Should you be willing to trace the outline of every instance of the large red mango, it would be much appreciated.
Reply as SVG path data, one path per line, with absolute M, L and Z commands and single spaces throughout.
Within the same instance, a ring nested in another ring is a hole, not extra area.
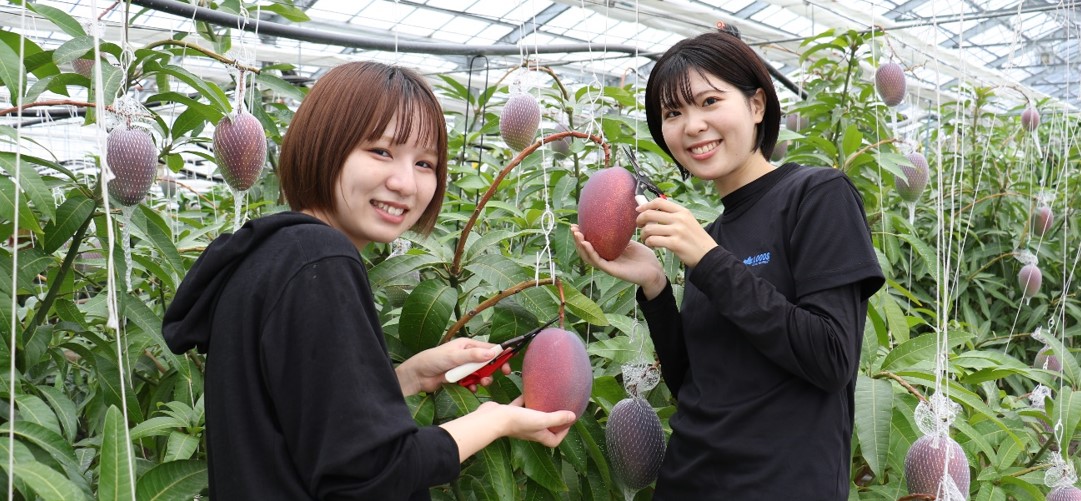
M 529 346 L 523 360 L 522 374 L 524 403 L 525 407 L 546 412 L 561 410 L 570 410 L 579 418 L 585 411 L 591 395 L 593 378 L 591 365 L 583 341 L 576 333 L 557 328 L 549 328 L 539 332 Z M 571 425 L 551 429 L 558 433 Z
M 637 214 L 636 209 L 637 203 L 634 198 L 636 182 L 632 174 L 626 169 L 619 167 L 612 167 L 600 170 L 591 175 L 583 187 L 580 196 L 578 206 L 578 223 L 580 231 L 601 257 L 607 260 L 617 259 L 628 244 L 635 231 Z

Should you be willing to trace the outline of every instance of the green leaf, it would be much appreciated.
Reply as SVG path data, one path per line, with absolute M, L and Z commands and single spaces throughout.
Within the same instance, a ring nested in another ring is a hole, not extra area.
M 862 374 L 858 376 L 855 392 L 855 433 L 859 441 L 862 454 L 868 465 L 877 477 L 881 477 L 886 467 L 889 451 L 891 423 L 893 412 L 893 387 L 888 381 L 872 379 Z
M 261 5 L 260 9 L 264 11 L 269 11 L 277 14 L 290 21 L 299 23 L 311 20 L 310 19 L 303 10 L 295 6 L 279 3 L 272 3 L 267 5 Z
M 72 38 L 87 35 L 81 23 L 69 14 L 59 9 L 38 3 L 27 3 L 29 9 L 36 12 L 46 18 Z
M 214 124 L 218 123 L 225 115 L 224 111 L 213 106 L 208 105 L 186 95 L 175 92 L 164 92 L 152 96 L 146 100 L 150 102 L 173 102 L 185 105 L 188 109 L 185 112 L 194 110 L 208 122 Z
M 404 344 L 416 353 L 435 346 L 445 332 L 457 298 L 457 293 L 454 288 L 437 280 L 429 280 L 419 284 L 404 302 L 399 323 L 399 337 Z
M 19 186 L 33 204 L 38 214 L 47 220 L 53 219 L 56 211 L 55 202 L 51 192 L 37 172 L 32 166 L 27 158 L 22 159 L 22 165 L 16 169 L 16 154 L 12 152 L 1 152 L 0 157 L 0 166 L 14 178 L 18 169 L 19 176 Z
M 291 98 L 300 102 L 305 97 L 305 93 L 297 86 L 290 83 L 279 77 L 265 73 L 261 73 L 255 76 L 256 83 L 260 86 L 267 88 L 285 97 Z
M 35 388 L 40 392 L 55 414 L 61 427 L 62 433 L 69 442 L 74 442 L 77 430 L 78 409 L 73 401 L 65 395 L 62 391 L 50 386 L 39 385 Z
M 31 462 L 27 463 L 16 463 L 14 467 L 14 475 L 28 486 L 44 501 L 79 501 L 87 499 L 85 493 L 81 490 L 70 480 L 60 473 L 39 462 Z
M 515 440 L 512 445 L 516 455 L 522 459 L 522 467 L 527 476 L 550 491 L 559 492 L 568 491 L 567 487 L 559 473 L 551 456 L 551 449 L 535 442 Z
M 187 423 L 172 416 L 158 416 L 146 420 L 140 423 L 131 429 L 130 436 L 133 441 L 148 437 L 161 436 L 165 436 L 174 431 L 187 425 Z
M 863 140 L 863 135 L 855 123 L 847 127 L 844 134 L 842 142 L 843 153 L 846 158 L 849 158 L 857 152 L 862 144 Z
M 131 448 L 126 436 L 127 425 L 121 412 L 116 406 L 110 406 L 106 412 L 101 447 L 99 470 L 98 500 L 117 501 L 124 500 L 135 501 L 134 492 L 135 480 L 132 476 L 134 468 Z
M 482 472 L 481 477 L 484 483 L 491 487 L 498 499 L 503 500 L 515 499 L 517 488 L 512 469 L 511 463 L 501 443 L 506 441 L 501 440 L 482 449 L 477 455 L 478 462 L 475 466 Z
M 186 69 L 175 65 L 161 65 L 155 62 L 148 62 L 145 66 L 147 76 L 159 72 L 167 74 L 176 78 L 193 88 L 210 101 L 211 104 L 221 110 L 228 111 L 232 111 L 232 105 L 229 99 L 223 91 L 218 86 L 203 79 L 192 73 Z
M 485 254 L 483 258 L 465 267 L 468 270 L 499 291 L 505 290 L 519 283 L 532 278 L 532 274 L 526 272 L 525 267 L 510 259 L 498 254 Z
M 92 36 L 87 35 L 73 38 L 65 42 L 53 52 L 53 60 L 55 64 L 60 65 L 69 63 L 86 55 L 93 50 L 93 40 Z
M 175 431 L 169 434 L 167 442 L 167 452 L 164 458 L 167 461 L 187 460 L 192 458 L 198 448 L 199 443 L 199 439 L 185 433 Z
M 371 268 L 367 273 L 373 289 L 379 289 L 391 285 L 400 285 L 400 279 L 421 268 L 439 262 L 434 256 L 427 254 L 404 254 L 389 258 Z M 406 285 L 411 285 L 417 283 L 410 279 Z
M 16 394 L 16 402 L 19 414 L 19 418 L 36 424 L 52 431 L 59 435 L 61 431 L 60 425 L 55 414 L 47 403 L 36 396 L 27 394 Z
M 18 97 L 20 93 L 25 93 L 26 87 L 20 83 L 25 81 L 25 78 L 20 78 L 22 71 L 19 54 L 6 44 L 0 44 L 0 80 L 9 90 L 8 92 L 11 97 L 11 101 L 16 104 L 23 102 Z
M 10 177 L 0 176 L 0 219 L 5 219 L 12 222 L 15 218 L 16 186 Z M 19 214 L 18 221 L 21 229 L 37 233 L 42 231 L 34 212 L 30 210 L 25 197 L 20 196 L 18 200 L 19 204 Z M 0 157 L 4 154 L 0 152 Z
M 894 297 L 889 294 L 883 294 L 879 296 L 881 301 L 880 304 L 885 315 L 889 328 L 895 342 L 900 343 L 907 342 L 910 338 L 910 333 L 908 321 L 902 309 Z
M 206 462 L 198 460 L 182 460 L 162 463 L 152 468 L 142 475 L 138 481 L 136 498 L 141 501 L 189 501 L 197 498 L 201 491 L 208 487 L 208 472 Z
M 930 247 L 920 239 L 914 235 L 908 234 L 898 234 L 897 237 L 907 242 L 910 246 L 910 252 L 914 250 L 920 257 L 924 263 L 934 283 L 941 283 L 939 276 L 939 271 L 937 265 L 937 253 Z
M 85 196 L 79 191 L 73 191 L 56 211 L 56 217 L 45 227 L 43 246 L 46 253 L 52 253 L 59 249 L 74 236 L 76 232 L 93 214 L 96 205 L 95 201 Z
M 36 424 L 25 421 L 16 421 L 14 427 L 14 434 L 39 447 L 47 453 L 63 467 L 65 471 L 77 471 L 74 448 L 59 434 Z M 7 435 L 12 430 L 10 422 L 0 424 L 0 435 Z
M 590 324 L 597 326 L 605 326 L 609 325 L 608 319 L 599 305 L 576 289 L 565 282 L 563 283 L 564 295 L 567 309 L 572 313 Z
M 936 337 L 932 334 L 926 334 L 912 339 L 897 346 L 890 351 L 883 361 L 880 370 L 887 371 L 910 367 L 911 365 L 921 363 L 932 363 L 937 352 Z
M 591 356 L 595 356 L 611 360 L 613 364 L 623 364 L 636 361 L 641 358 L 637 347 L 632 345 L 630 337 L 626 336 L 618 336 L 605 340 L 590 342 L 586 350 Z

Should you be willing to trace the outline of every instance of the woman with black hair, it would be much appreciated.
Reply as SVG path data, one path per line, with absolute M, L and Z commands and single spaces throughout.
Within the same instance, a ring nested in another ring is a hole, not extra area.
M 658 198 L 639 206 L 640 243 L 632 241 L 616 260 L 603 260 L 574 226 L 577 250 L 586 262 L 614 276 L 640 285 L 638 300 L 648 324 L 666 382 L 679 403 L 670 421 L 672 435 L 655 489 L 655 499 L 798 500 L 847 500 L 855 384 L 868 299 L 885 282 L 870 237 L 860 194 L 842 171 L 790 163 L 777 167 L 768 162 L 777 138 L 781 110 L 770 76 L 761 58 L 730 29 L 680 41 L 656 61 L 645 91 L 647 122 L 653 138 L 685 174 L 710 182 L 722 198 L 724 213 L 704 229 L 690 212 L 672 200 Z M 685 264 L 685 288 L 680 308 L 654 249 L 668 249 Z

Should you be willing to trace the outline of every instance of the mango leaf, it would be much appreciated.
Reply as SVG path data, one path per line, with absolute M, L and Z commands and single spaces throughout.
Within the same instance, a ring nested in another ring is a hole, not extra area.
M 933 283 L 941 283 L 938 270 L 936 265 L 937 261 L 937 253 L 923 241 L 916 236 L 911 234 L 898 234 L 897 237 L 905 241 L 910 245 L 910 252 L 915 251 L 925 265 Z
M 118 501 L 123 500 L 135 501 L 135 479 L 132 475 L 134 470 L 132 450 L 126 436 L 127 425 L 121 412 L 116 406 L 110 406 L 106 412 L 101 447 L 99 470 L 98 500 Z
M 506 439 L 502 439 L 481 450 L 476 456 L 477 461 L 471 469 L 475 468 L 480 472 L 479 476 L 485 484 L 489 485 L 499 500 L 516 499 L 517 485 L 514 479 L 510 458 L 505 450 Z
M 457 291 L 447 284 L 436 280 L 431 280 L 420 283 L 404 302 L 399 323 L 399 339 L 410 349 L 416 353 L 435 346 L 445 332 L 457 298 Z
M 181 432 L 175 431 L 169 434 L 167 441 L 167 452 L 164 458 L 167 461 L 187 460 L 192 458 L 197 450 L 199 443 L 199 439 L 195 437 Z
M 8 92 L 14 104 L 22 103 L 22 99 L 18 99 L 18 94 L 26 92 L 25 83 L 25 78 L 20 79 L 22 75 L 22 67 L 18 53 L 6 44 L 0 44 L 0 81 L 9 88 Z
M 60 65 L 69 63 L 86 55 L 93 50 L 93 36 L 86 35 L 73 38 L 65 42 L 53 52 L 53 60 L 55 64 Z
M 887 355 L 883 361 L 880 370 L 885 371 L 895 370 L 899 368 L 906 368 L 914 364 L 924 362 L 933 361 L 937 351 L 936 337 L 932 334 L 926 334 L 909 340 L 894 347 Z
M 51 386 L 39 385 L 35 388 L 42 394 L 43 399 L 48 403 L 57 418 L 62 430 L 62 434 L 69 442 L 73 442 L 77 431 L 78 410 L 74 402 L 61 391 Z
M 578 317 L 595 326 L 605 326 L 609 324 L 607 318 L 599 305 L 570 285 L 565 282 L 563 284 L 564 296 L 566 303 L 566 308 Z
M 85 36 L 86 33 L 81 23 L 76 19 L 67 13 L 59 9 L 38 3 L 28 3 L 27 7 L 31 10 L 43 16 L 71 37 L 76 37 Z
M 640 358 L 638 348 L 632 345 L 630 336 L 616 336 L 605 340 L 590 342 L 587 347 L 587 353 L 592 356 L 595 356 L 611 360 L 613 364 L 623 364 L 633 362 Z
M 532 274 L 527 273 L 524 267 L 516 262 L 499 254 L 485 254 L 482 258 L 464 268 L 468 270 L 499 291 L 505 290 L 519 283 L 532 278 Z
M 39 462 L 20 463 L 14 465 L 14 475 L 33 490 L 35 494 L 45 501 L 79 501 L 87 499 L 85 493 L 70 480 L 60 473 Z
M 45 184 L 41 177 L 33 167 L 29 158 L 23 157 L 21 164 L 17 170 L 16 165 L 16 154 L 12 152 L 1 152 L 0 157 L 0 165 L 10 176 L 15 177 L 18 170 L 19 187 L 37 210 L 38 214 L 48 221 L 54 218 L 56 209 L 55 202 L 51 192 Z
M 19 418 L 34 423 L 60 435 L 61 431 L 60 425 L 55 414 L 47 403 L 38 397 L 33 395 L 25 394 L 17 394 L 15 398 L 19 414 Z
M 854 426 L 863 456 L 876 476 L 881 477 L 886 467 L 889 452 L 891 421 L 893 410 L 893 387 L 888 381 L 872 379 L 862 374 L 858 376 L 855 392 L 855 419 Z
M 306 14 L 304 10 L 297 7 L 296 6 L 283 3 L 272 3 L 260 6 L 260 10 L 273 12 L 290 21 L 299 23 L 311 20 Z
M 261 87 L 268 88 L 280 95 L 300 101 L 305 97 L 305 93 L 298 87 L 290 83 L 279 77 L 265 73 L 260 73 L 255 76 L 256 83 Z
M 67 471 L 77 471 L 74 448 L 60 435 L 46 428 L 30 422 L 16 420 L 14 427 L 14 434 L 37 446 L 45 451 Z M 11 432 L 11 423 L 0 424 L 0 434 L 6 435 Z
M 437 258 L 428 254 L 404 254 L 389 258 L 374 266 L 367 272 L 373 289 L 379 289 L 391 285 L 399 284 L 399 280 L 404 276 L 425 266 L 438 262 Z M 410 280 L 411 284 L 416 282 Z
M 146 420 L 140 423 L 131 429 L 130 436 L 133 441 L 148 437 L 161 436 L 165 436 L 169 433 L 187 425 L 184 421 L 172 416 L 158 416 Z
M 552 459 L 550 449 L 535 442 L 515 440 L 511 442 L 512 448 L 516 456 L 522 460 L 522 467 L 527 476 L 550 491 L 560 492 L 569 490 L 561 477 Z
M 194 89 L 210 101 L 212 105 L 220 110 L 231 111 L 232 107 L 231 102 L 224 92 L 216 85 L 206 81 L 184 68 L 173 65 L 162 65 L 154 61 L 150 61 L 145 66 L 146 75 L 148 76 L 158 72 L 167 74 L 174 77 L 188 85 Z
M 135 497 L 141 501 L 187 501 L 198 498 L 199 493 L 208 486 L 208 472 L 206 462 L 198 460 L 182 460 L 162 463 L 150 469 L 139 478 Z
M 66 243 L 72 239 L 76 232 L 92 215 L 96 206 L 95 201 L 87 197 L 79 191 L 73 191 L 61 205 L 56 210 L 56 216 L 44 229 L 44 237 L 43 246 L 46 253 L 52 253 L 59 249 Z

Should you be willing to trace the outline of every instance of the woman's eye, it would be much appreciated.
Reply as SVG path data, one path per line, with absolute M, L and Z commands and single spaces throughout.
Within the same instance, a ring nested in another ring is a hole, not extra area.
M 720 100 L 714 97 L 708 97 L 703 100 L 703 106 L 709 106 L 718 102 Z
M 435 170 L 435 164 L 432 163 L 427 161 L 421 161 L 416 163 L 416 165 L 423 168 L 433 170 Z
M 669 110 L 665 112 L 664 111 L 663 118 L 672 118 L 678 116 L 679 116 L 679 112 L 675 110 Z
M 389 157 L 390 155 L 389 151 L 385 149 L 379 148 L 373 148 L 369 149 L 369 151 L 374 154 L 381 156 Z

